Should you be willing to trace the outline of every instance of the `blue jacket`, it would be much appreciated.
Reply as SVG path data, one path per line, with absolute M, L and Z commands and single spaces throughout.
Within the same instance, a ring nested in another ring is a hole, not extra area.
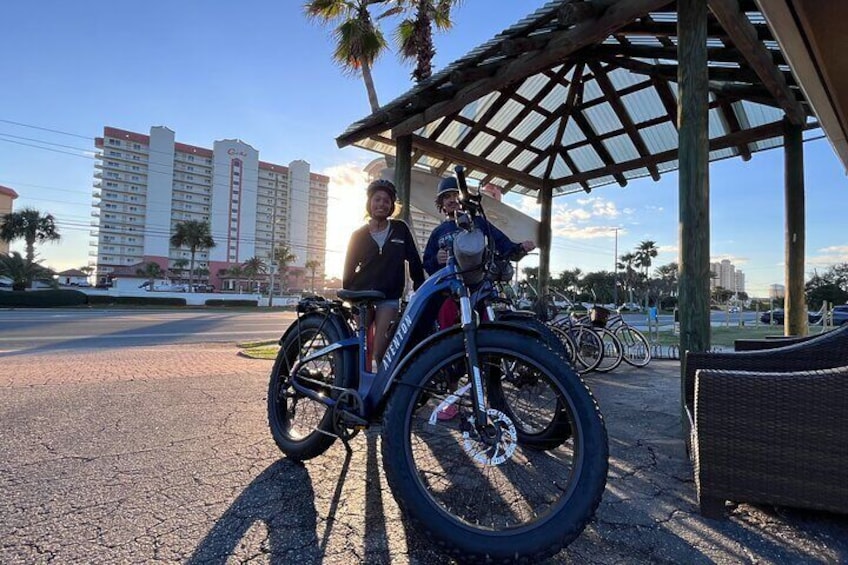
M 452 219 L 448 219 L 434 229 L 429 238 L 423 256 L 423 267 L 430 276 L 445 265 L 438 263 L 437 256 L 439 249 L 453 245 L 453 237 L 460 229 Z M 504 257 L 511 255 L 520 248 L 520 243 L 513 242 L 500 230 L 480 216 L 475 216 L 475 223 L 479 229 L 483 230 L 494 242 L 495 249 L 497 254 Z

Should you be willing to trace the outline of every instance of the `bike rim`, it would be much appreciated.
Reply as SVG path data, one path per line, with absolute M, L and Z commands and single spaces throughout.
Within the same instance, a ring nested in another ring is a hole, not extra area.
M 504 429 L 511 424 L 525 433 L 544 430 L 547 426 L 544 414 L 551 418 L 554 411 L 567 411 L 571 434 L 562 444 L 547 450 L 533 449 L 503 431 L 507 439 L 494 447 L 476 438 L 468 419 L 472 415 L 470 390 L 458 396 L 459 414 L 451 420 L 440 420 L 434 414 L 445 396 L 439 394 L 439 383 L 456 377 L 447 373 L 451 365 L 464 362 L 463 354 L 457 354 L 436 366 L 428 373 L 410 406 L 406 422 L 409 437 L 407 455 L 420 488 L 432 504 L 460 526 L 477 531 L 486 530 L 492 533 L 517 531 L 544 523 L 572 496 L 582 461 L 580 449 L 580 433 L 568 396 L 529 359 L 514 357 L 509 360 L 513 372 L 523 372 L 524 384 L 509 383 L 504 393 L 511 408 L 511 417 L 503 410 L 495 410 L 493 417 Z M 487 397 L 490 391 L 492 374 L 501 370 L 504 352 L 480 350 L 480 356 Z M 463 374 L 452 390 L 461 390 L 467 379 Z M 527 388 L 520 395 L 509 394 L 512 387 Z

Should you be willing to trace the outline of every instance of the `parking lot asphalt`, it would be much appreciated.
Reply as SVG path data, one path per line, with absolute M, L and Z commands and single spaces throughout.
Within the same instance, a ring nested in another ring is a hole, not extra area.
M 354 454 L 348 459 L 339 443 L 323 456 L 301 465 L 281 457 L 269 435 L 265 418 L 265 394 L 271 363 L 240 357 L 232 344 L 122 348 L 10 356 L 0 361 L 0 563 L 446 563 L 445 559 L 402 519 L 380 468 L 379 428 L 353 439 Z M 703 519 L 697 512 L 691 463 L 686 458 L 679 423 L 679 362 L 655 361 L 645 369 L 623 369 L 586 378 L 604 413 L 610 439 L 610 472 L 606 491 L 598 512 L 583 534 L 549 563 L 848 563 L 848 517 L 767 506 L 729 505 L 726 520 Z

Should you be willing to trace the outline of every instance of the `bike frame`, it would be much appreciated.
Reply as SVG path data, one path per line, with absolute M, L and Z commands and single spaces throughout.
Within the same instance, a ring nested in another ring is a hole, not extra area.
M 301 394 L 333 408 L 337 403 L 336 399 L 318 392 L 305 385 L 299 371 L 305 364 L 339 350 L 354 350 L 357 356 L 357 380 L 356 391 L 361 401 L 362 410 L 359 416 L 366 422 L 372 422 L 378 417 L 380 408 L 393 383 L 398 377 L 405 362 L 421 348 L 435 339 L 456 329 L 445 329 L 416 345 L 412 343 L 419 333 L 414 329 L 433 323 L 430 306 L 432 300 L 443 301 L 446 294 L 459 299 L 461 322 L 460 326 L 465 340 L 467 374 L 471 377 L 471 383 L 475 426 L 481 428 L 487 424 L 486 406 L 483 397 L 482 376 L 479 365 L 476 335 L 478 320 L 473 307 L 492 295 L 493 288 L 485 277 L 473 300 L 455 258 L 451 254 L 445 267 L 435 273 L 424 282 L 401 313 L 392 338 L 377 371 L 366 371 L 368 351 L 366 347 L 368 327 L 365 323 L 365 307 L 370 304 L 369 300 L 358 301 L 360 308 L 360 318 L 355 335 L 326 346 L 298 360 L 291 370 L 293 388 Z M 458 179 L 464 198 L 468 200 L 468 192 L 461 169 L 457 168 Z M 473 208 L 472 214 L 482 208 Z M 327 317 L 334 315 L 328 310 Z

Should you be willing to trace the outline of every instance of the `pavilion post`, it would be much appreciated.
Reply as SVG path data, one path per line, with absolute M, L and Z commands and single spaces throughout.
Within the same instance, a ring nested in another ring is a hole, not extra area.
M 552 199 L 553 191 L 551 183 L 547 180 L 544 180 L 540 192 L 541 215 L 539 224 L 538 243 L 540 250 L 539 275 L 539 286 L 538 290 L 541 296 L 546 296 L 549 290 L 550 278 L 551 233 Z
M 804 336 L 808 333 L 806 309 L 804 272 L 805 256 L 805 208 L 803 142 L 802 135 L 804 127 L 792 123 L 788 118 L 784 118 L 785 212 L 785 300 L 784 335 Z
M 678 13 L 678 101 L 679 161 L 679 291 L 680 355 L 683 360 L 686 351 L 707 351 L 710 345 L 709 241 L 710 237 L 709 212 L 709 167 L 707 36 L 707 0 L 679 0 L 677 5 Z M 689 423 L 685 411 L 685 363 L 681 363 L 681 377 L 683 417 L 684 424 Z
M 411 197 L 412 139 L 411 135 L 401 135 L 396 140 L 396 159 L 394 164 L 395 170 L 395 185 L 398 192 L 398 196 L 401 206 L 401 219 L 406 223 L 411 225 L 411 213 L 410 215 Z

